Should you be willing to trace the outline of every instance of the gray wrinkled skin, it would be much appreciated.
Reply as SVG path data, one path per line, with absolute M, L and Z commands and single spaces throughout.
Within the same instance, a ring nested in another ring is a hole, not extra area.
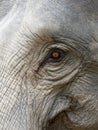
M 0 130 L 98 130 L 98 0 L 0 0 Z M 58 62 L 54 62 L 48 61 L 48 57 L 49 51 L 53 48 L 59 48 L 65 52 L 62 59 Z

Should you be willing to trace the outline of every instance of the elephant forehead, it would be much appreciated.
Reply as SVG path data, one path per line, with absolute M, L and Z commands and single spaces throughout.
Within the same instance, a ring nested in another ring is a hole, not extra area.
M 40 30 L 40 28 L 45 28 L 51 31 L 51 32 L 55 30 L 57 32 L 62 35 L 67 36 L 74 38 L 76 37 L 76 35 L 85 39 L 85 37 L 88 37 L 92 32 L 96 32 L 98 34 L 97 27 L 98 21 L 97 23 L 98 17 L 98 7 L 97 9 L 98 2 L 97 0 L 93 1 L 89 0 L 85 1 L 85 0 L 82 1 L 78 0 L 59 0 L 41 0 L 43 1 L 37 0 L 30 0 L 25 2 L 21 1 L 19 1 L 13 5 L 20 7 L 18 8 L 15 7 L 14 12 L 13 10 L 9 11 L 12 12 L 10 16 L 6 18 L 5 24 L 3 21 L 2 25 L 5 26 L 8 20 L 11 19 L 10 21 L 10 25 L 8 21 L 8 26 L 10 26 L 11 29 L 13 25 L 14 27 L 14 29 L 10 32 L 15 31 L 12 33 L 16 33 L 17 30 L 17 29 L 20 30 L 20 24 L 24 25 L 25 29 L 27 25 L 31 30 L 32 27 L 32 32 L 35 33 L 36 33 L 37 30 L 36 29 Z M 17 13 L 17 16 L 13 17 L 13 19 L 12 18 L 17 10 L 19 10 L 19 13 Z M 9 3 L 12 4 L 12 2 Z M 27 31 L 25 30 L 24 30 L 25 32 Z M 24 5 L 26 6 L 21 6 Z M 15 29 L 16 29 L 16 31 L 14 30 Z M 9 15 L 9 12 L 8 13 Z
M 28 4 L 27 9 L 25 13 L 24 20 L 25 26 L 26 28 L 26 24 L 31 30 L 32 27 L 32 32 L 34 33 L 38 30 L 45 29 L 49 30 L 51 32 L 56 31 L 58 34 L 63 35 L 67 37 L 74 38 L 77 36 L 77 37 L 81 37 L 84 39 L 90 39 L 89 36 L 94 35 L 98 32 L 97 30 L 98 30 L 96 26 L 97 26 L 98 15 L 97 14 L 98 10 L 96 5 L 98 5 L 98 1 L 96 0 L 93 2 L 89 1 L 91 0 L 86 1 L 68 0 L 67 1 L 63 0 L 60 1 L 56 0 L 51 1 L 49 0 L 44 0 L 42 1 L 37 3 L 36 1 L 34 4 L 34 1 L 29 3 Z M 91 33 L 93 32 L 94 34 Z

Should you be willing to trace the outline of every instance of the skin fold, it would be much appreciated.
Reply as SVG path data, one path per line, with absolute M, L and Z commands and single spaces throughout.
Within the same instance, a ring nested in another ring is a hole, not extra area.
M 1 0 L 0 3 L 0 130 L 98 130 L 98 0 Z

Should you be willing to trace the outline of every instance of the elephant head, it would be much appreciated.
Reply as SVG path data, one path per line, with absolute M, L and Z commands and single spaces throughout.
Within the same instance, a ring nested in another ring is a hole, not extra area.
M 98 130 L 98 0 L 30 0 L 1 0 L 0 3 L 0 130 Z

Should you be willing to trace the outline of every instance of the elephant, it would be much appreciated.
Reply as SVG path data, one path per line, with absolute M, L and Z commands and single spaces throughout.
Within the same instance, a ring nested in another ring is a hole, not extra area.
M 98 0 L 0 0 L 0 130 L 98 130 Z

